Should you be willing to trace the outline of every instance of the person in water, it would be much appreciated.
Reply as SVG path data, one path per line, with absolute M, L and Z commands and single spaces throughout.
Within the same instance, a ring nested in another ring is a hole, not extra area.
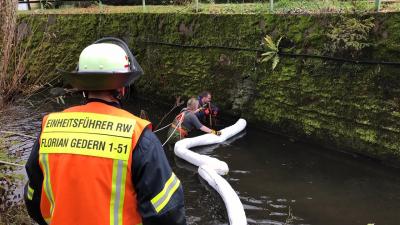
M 168 133 L 168 137 L 170 137 L 173 142 L 180 140 L 188 136 L 189 132 L 195 129 L 201 130 L 201 131 L 217 135 L 221 135 L 221 132 L 209 128 L 201 123 L 195 113 L 199 111 L 199 102 L 194 96 L 187 101 L 187 107 L 183 109 L 181 113 L 177 115 L 172 123 Z
M 216 118 L 218 114 L 219 110 L 218 107 L 211 103 L 211 101 L 212 97 L 210 92 L 208 91 L 204 91 L 199 94 L 199 95 L 197 99 L 199 102 L 199 110 L 197 110 L 195 114 L 202 123 L 206 124 L 210 124 L 211 127 L 214 127 L 216 122 Z

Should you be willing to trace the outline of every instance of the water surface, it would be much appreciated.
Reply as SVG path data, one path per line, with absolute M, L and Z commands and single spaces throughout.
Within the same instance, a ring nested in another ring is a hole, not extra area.
M 374 161 L 352 155 L 335 152 L 319 147 L 297 142 L 293 142 L 286 138 L 248 127 L 245 131 L 221 144 L 194 148 L 195 151 L 212 156 L 225 161 L 229 165 L 230 171 L 225 178 L 237 193 L 242 201 L 249 224 L 269 224 L 273 225 L 286 224 L 339 225 L 365 225 L 372 223 L 379 225 L 400 225 L 400 181 L 398 169 L 388 168 Z M 174 156 L 172 146 L 166 145 L 165 149 L 167 156 L 174 171 L 181 180 L 184 187 L 188 224 L 208 224 L 212 225 L 229 224 L 224 204 L 218 194 L 203 181 L 197 172 L 197 168 Z M 60 110 L 66 106 L 50 103 L 38 107 L 19 106 L 17 112 L 12 115 L 12 119 L 1 118 L 2 129 L 15 131 L 36 136 L 40 125 L 40 119 L 45 113 Z M 162 116 L 169 111 L 171 107 L 158 105 L 147 101 L 135 100 L 125 105 L 126 109 L 138 115 L 141 109 L 145 109 L 155 126 Z M 7 138 L 11 154 L 26 160 L 29 155 L 33 139 L 8 134 Z M 166 131 L 157 133 L 162 143 L 166 140 Z M 21 184 L 10 198 L 20 197 Z M 67 105 L 77 104 L 79 100 L 69 98 Z M 227 126 L 232 124 L 236 121 L 227 121 L 219 123 Z M 170 123 L 170 116 L 164 124 Z

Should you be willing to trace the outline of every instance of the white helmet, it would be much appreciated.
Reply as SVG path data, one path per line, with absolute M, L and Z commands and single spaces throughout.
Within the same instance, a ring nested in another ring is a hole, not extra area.
M 71 72 L 62 71 L 66 82 L 72 85 L 72 86 L 81 90 L 113 90 L 124 86 L 128 86 L 144 73 L 142 69 L 124 41 L 116 38 L 103 38 L 88 46 L 81 52 L 77 71 Z

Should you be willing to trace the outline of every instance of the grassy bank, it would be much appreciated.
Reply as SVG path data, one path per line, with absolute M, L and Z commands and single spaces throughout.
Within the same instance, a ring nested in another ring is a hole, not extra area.
M 87 8 L 72 8 L 67 5 L 61 6 L 61 9 L 53 9 L 25 11 L 20 11 L 21 14 L 68 14 L 72 13 L 76 14 L 109 13 L 180 13 L 221 14 L 262 14 L 266 13 L 281 14 L 309 14 L 332 13 L 362 13 L 375 11 L 375 4 L 370 1 L 316 1 L 310 0 L 306 1 L 286 0 L 282 0 L 275 3 L 272 10 L 269 2 L 261 3 L 246 3 L 238 4 L 234 3 L 226 4 L 221 4 L 199 3 L 198 7 L 193 3 L 182 5 L 148 5 L 144 7 L 142 6 L 121 6 L 93 5 Z M 392 3 L 390 4 L 382 4 L 380 12 L 391 12 L 400 11 L 400 3 Z

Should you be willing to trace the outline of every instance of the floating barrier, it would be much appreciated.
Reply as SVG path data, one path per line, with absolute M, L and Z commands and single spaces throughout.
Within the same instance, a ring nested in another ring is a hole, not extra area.
M 209 156 L 199 154 L 189 150 L 191 147 L 220 143 L 241 132 L 246 126 L 246 121 L 243 119 L 239 119 L 235 124 L 220 130 L 221 134 L 220 136 L 212 134 L 206 134 L 192 138 L 186 138 L 179 141 L 175 144 L 174 151 L 175 155 L 185 160 L 194 165 L 199 166 L 198 171 L 201 177 L 221 195 L 226 207 L 229 219 L 230 225 L 245 225 L 247 222 L 243 206 L 239 198 L 236 193 L 225 179 L 219 175 L 226 175 L 229 171 L 228 165 L 225 162 Z
M 222 135 L 218 136 L 213 134 L 206 134 L 192 138 L 186 138 L 179 141 L 175 144 L 174 151 L 175 155 L 185 160 L 194 165 L 199 166 L 206 164 L 213 169 L 220 175 L 226 175 L 229 171 L 228 165 L 224 162 L 215 158 L 208 156 L 199 154 L 189 150 L 191 147 L 220 143 L 226 140 L 242 131 L 246 126 L 246 122 L 244 119 L 240 119 L 233 125 L 220 130 L 221 134 Z
M 238 196 L 227 181 L 216 173 L 212 168 L 208 167 L 208 165 L 203 165 L 198 168 L 198 171 L 201 177 L 208 182 L 208 184 L 214 188 L 218 192 L 222 198 L 225 204 L 227 211 L 230 225 L 243 225 L 247 224 L 246 216 L 244 210 L 243 206 Z

